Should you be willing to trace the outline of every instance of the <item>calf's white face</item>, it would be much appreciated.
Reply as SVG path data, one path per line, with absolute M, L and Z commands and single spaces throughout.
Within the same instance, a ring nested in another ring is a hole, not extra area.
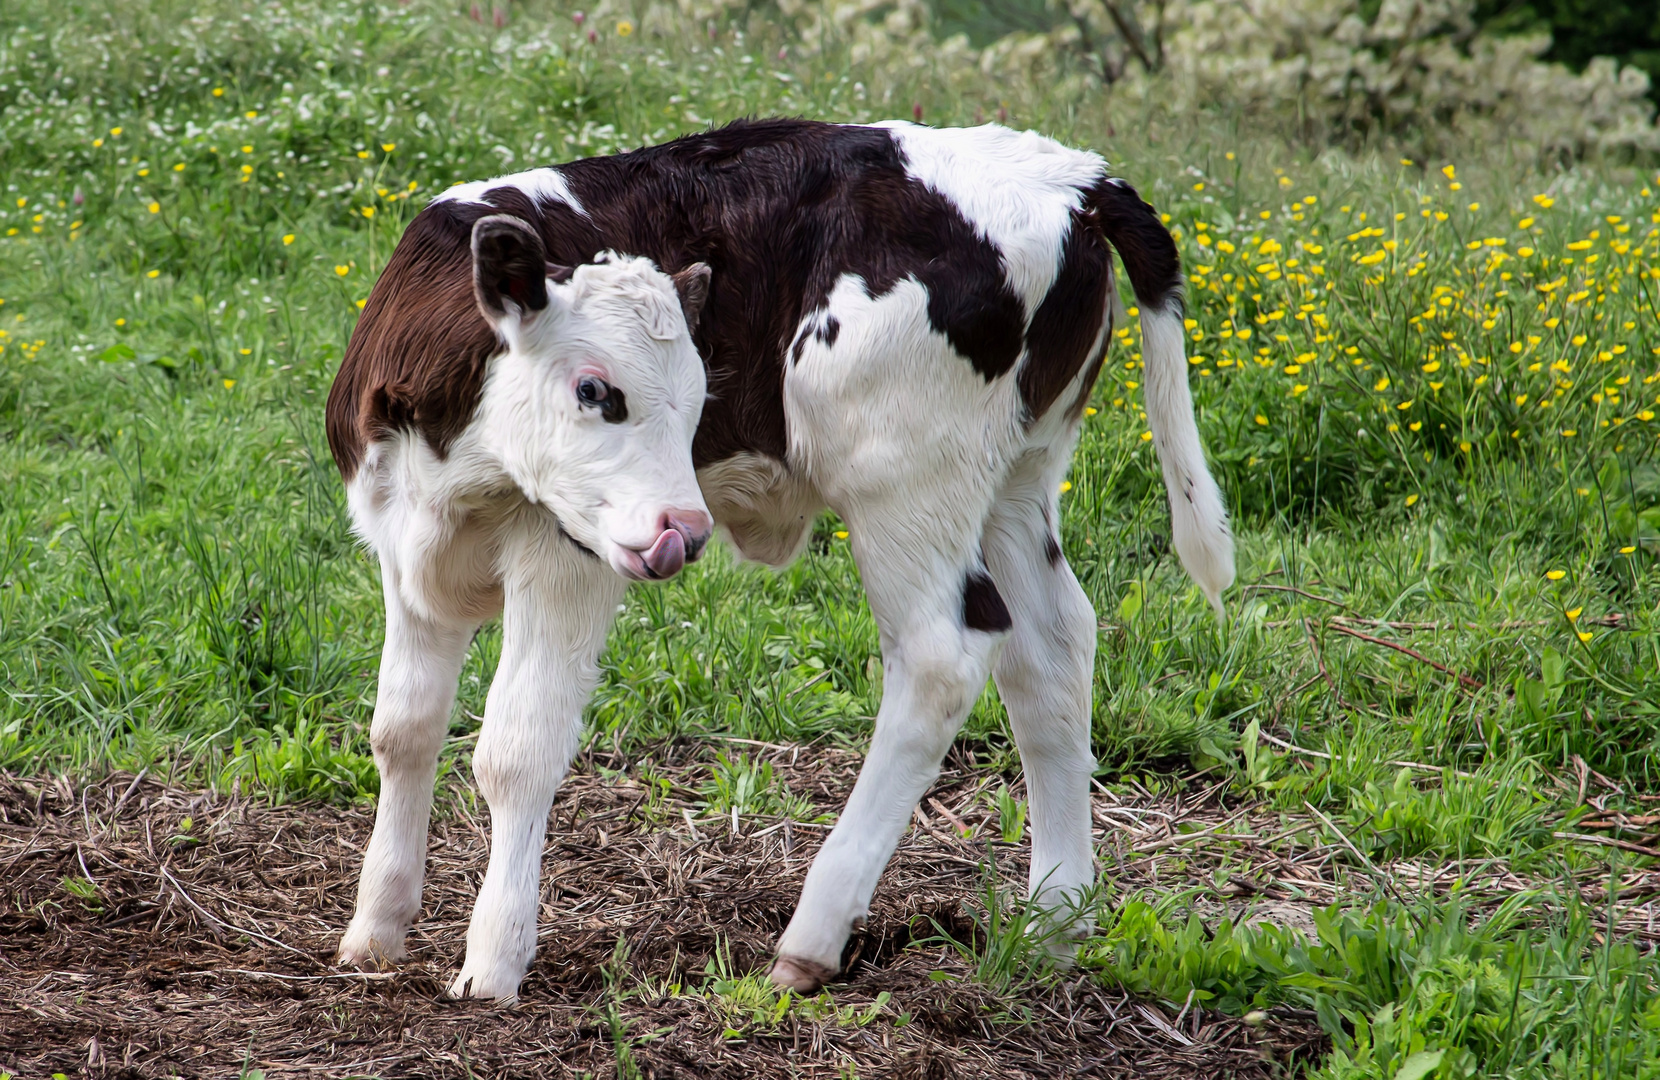
M 701 552 L 713 528 L 693 468 L 691 449 L 706 392 L 705 371 L 689 335 L 707 295 L 709 269 L 700 262 L 670 277 L 646 259 L 602 254 L 596 262 L 571 268 L 547 264 L 541 239 L 523 220 L 506 214 L 480 218 L 473 230 L 474 289 L 480 311 L 492 323 L 507 352 L 493 361 L 482 398 L 486 445 L 527 497 L 555 513 L 565 534 L 630 580 L 669 578 Z

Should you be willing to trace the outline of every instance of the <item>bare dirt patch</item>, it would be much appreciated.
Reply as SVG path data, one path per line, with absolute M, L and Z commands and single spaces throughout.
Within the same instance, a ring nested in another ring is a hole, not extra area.
M 118 775 L 79 788 L 64 780 L 0 777 L 0 1064 L 20 1078 L 62 1073 L 103 1077 L 233 1076 L 246 1067 L 273 1076 L 616 1077 L 621 1043 L 642 1077 L 828 1077 L 848 1075 L 943 1080 L 955 1077 L 1268 1077 L 1284 1074 L 1323 1046 L 1310 1017 L 1276 1011 L 1260 1027 L 1195 1008 L 1181 1014 L 1101 988 L 1080 974 L 1001 997 L 972 982 L 954 953 L 912 945 L 941 926 L 960 938 L 974 932 L 967 914 L 982 889 L 989 851 L 1004 876 L 1023 874 L 1023 848 L 986 843 L 985 774 L 948 769 L 889 867 L 867 927 L 851 944 L 846 979 L 831 988 L 838 1014 L 757 1024 L 708 991 L 710 964 L 738 974 L 765 964 L 826 829 L 798 823 L 709 816 L 698 803 L 707 768 L 689 761 L 693 748 L 665 746 L 653 769 L 671 785 L 655 797 L 620 760 L 586 758 L 558 797 L 545 854 L 541 949 L 514 1008 L 442 1000 L 439 994 L 462 957 L 467 916 L 486 861 L 486 818 L 457 790 L 433 822 L 424 916 L 411 935 L 412 960 L 394 972 L 356 973 L 332 966 L 332 949 L 349 916 L 373 812 L 362 807 L 279 805 Z M 840 807 L 859 760 L 848 753 L 760 747 L 776 763 L 778 779 L 828 813 Z

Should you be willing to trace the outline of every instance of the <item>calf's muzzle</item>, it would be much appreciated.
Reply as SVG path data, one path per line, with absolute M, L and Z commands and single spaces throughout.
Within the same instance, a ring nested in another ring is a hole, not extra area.
M 709 514 L 701 510 L 674 509 L 664 513 L 659 523 L 661 532 L 650 547 L 639 552 L 640 558 L 650 579 L 666 579 L 679 572 L 686 563 L 696 561 L 712 535 L 713 523 Z

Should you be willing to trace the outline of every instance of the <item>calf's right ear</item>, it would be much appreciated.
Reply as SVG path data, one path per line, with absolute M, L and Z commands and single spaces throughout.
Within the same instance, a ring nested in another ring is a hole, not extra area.
M 479 218 L 472 230 L 473 279 L 475 298 L 481 313 L 494 326 L 512 314 L 522 318 L 547 307 L 549 301 L 546 280 L 553 270 L 546 262 L 544 244 L 535 229 L 522 219 L 511 215 L 499 214 Z

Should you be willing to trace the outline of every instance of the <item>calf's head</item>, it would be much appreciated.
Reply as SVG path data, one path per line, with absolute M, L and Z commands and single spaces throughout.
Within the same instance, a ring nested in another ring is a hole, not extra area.
M 693 469 L 691 449 L 706 392 L 705 370 L 690 337 L 708 292 L 709 268 L 699 262 L 671 276 L 660 272 L 648 259 L 604 253 L 591 263 L 569 268 L 548 263 L 540 235 L 521 218 L 496 214 L 478 220 L 472 234 L 474 289 L 480 312 L 493 325 L 506 351 L 493 362 L 485 385 L 486 442 L 527 497 L 554 512 L 566 534 L 629 579 L 667 579 L 699 555 L 713 526 Z

